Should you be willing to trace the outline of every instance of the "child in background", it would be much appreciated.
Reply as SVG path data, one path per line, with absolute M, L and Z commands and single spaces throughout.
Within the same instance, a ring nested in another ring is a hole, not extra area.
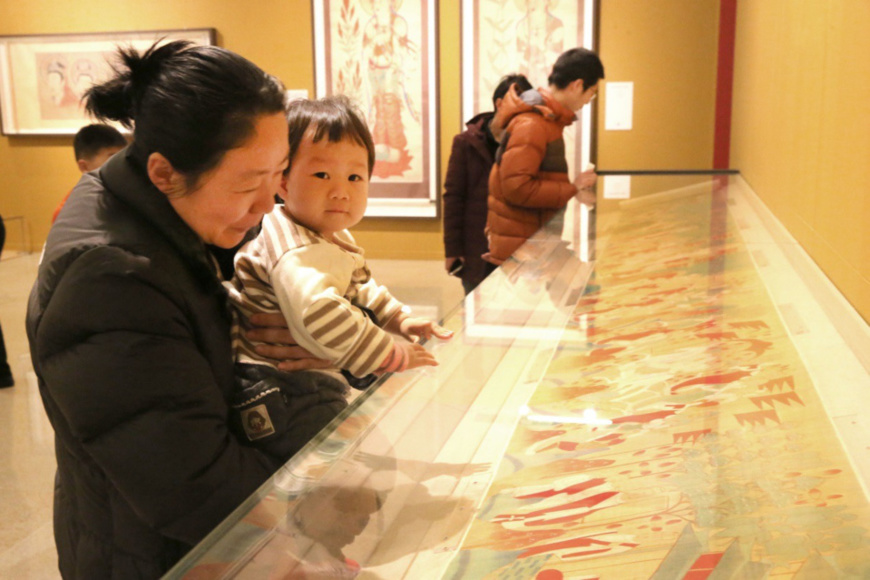
M 127 142 L 123 134 L 112 126 L 104 124 L 91 124 L 81 128 L 76 134 L 73 141 L 73 148 L 77 166 L 82 174 L 98 169 L 112 156 L 127 146 Z M 69 191 L 52 214 L 52 223 L 55 222 L 70 193 Z
M 346 405 L 348 385 L 363 388 L 372 382 L 371 376 L 437 364 L 435 358 L 417 342 L 430 337 L 449 339 L 453 334 L 429 320 L 410 316 L 406 308 L 372 278 L 362 251 L 347 229 L 360 222 L 366 209 L 369 181 L 375 162 L 373 139 L 362 117 L 344 96 L 315 100 L 299 100 L 289 105 L 290 164 L 281 198 L 286 202 L 264 217 L 261 233 L 237 253 L 234 278 L 227 288 L 236 311 L 233 334 L 237 373 L 244 390 L 236 406 L 245 436 L 266 450 L 287 459 L 332 419 Z M 330 365 L 322 371 L 278 372 L 274 361 L 257 354 L 255 344 L 246 338 L 241 323 L 257 312 L 283 313 L 298 344 Z M 263 403 L 270 393 L 275 399 L 273 406 Z M 391 334 L 402 336 L 412 342 L 395 341 Z

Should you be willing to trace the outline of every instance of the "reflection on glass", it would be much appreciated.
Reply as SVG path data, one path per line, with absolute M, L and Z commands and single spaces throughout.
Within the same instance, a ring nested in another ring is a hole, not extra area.
M 789 271 L 777 255 L 785 243 L 761 234 L 742 181 L 693 176 L 636 177 L 631 200 L 602 200 L 591 215 L 595 230 L 594 265 L 579 258 L 570 219 L 555 220 L 471 294 L 443 323 L 457 334 L 451 342 L 433 345 L 441 366 L 393 376 L 365 394 L 172 572 L 169 578 L 364 578 L 368 579 L 637 578 L 870 578 L 870 506 L 861 484 L 817 393 L 831 378 L 810 376 L 766 284 Z M 842 381 L 870 392 L 867 370 L 851 361 L 848 346 L 833 342 L 822 349 Z M 811 305 L 797 302 L 801 281 L 786 284 L 786 311 L 802 317 Z M 855 414 L 870 404 L 855 391 L 843 408 Z M 815 325 L 803 325 L 802 341 L 826 322 L 817 318 Z

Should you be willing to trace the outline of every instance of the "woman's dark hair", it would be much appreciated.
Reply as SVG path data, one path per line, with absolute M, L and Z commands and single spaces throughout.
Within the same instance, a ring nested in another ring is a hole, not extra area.
M 568 84 L 578 79 L 583 79 L 584 91 L 596 85 L 600 79 L 605 78 L 603 64 L 597 54 L 590 50 L 581 47 L 568 50 L 558 57 L 548 78 L 548 83 L 560 89 L 566 88 Z
M 301 99 L 290 103 L 288 110 L 290 161 L 291 167 L 296 153 L 309 128 L 312 127 L 312 139 L 315 143 L 326 137 L 329 142 L 339 142 L 348 138 L 367 149 L 369 177 L 371 177 L 375 161 L 375 149 L 370 131 L 361 113 L 347 97 L 340 95 L 317 100 Z
M 526 76 L 522 74 L 508 74 L 501 78 L 493 93 L 492 97 L 493 107 L 496 108 L 496 101 L 504 97 L 507 93 L 511 85 L 516 85 L 516 91 L 519 96 L 524 92 L 533 88 L 530 82 Z
M 86 110 L 101 120 L 114 120 L 133 130 L 132 152 L 144 164 L 152 152 L 160 152 L 185 178 L 188 188 L 194 188 L 202 174 L 218 165 L 226 152 L 239 146 L 252 135 L 257 117 L 284 112 L 284 90 L 280 82 L 243 57 L 219 47 L 194 45 L 187 41 L 174 41 L 162 45 L 154 44 L 142 54 L 132 47 L 119 50 L 120 64 L 115 67 L 115 76 L 108 81 L 90 88 L 84 96 Z

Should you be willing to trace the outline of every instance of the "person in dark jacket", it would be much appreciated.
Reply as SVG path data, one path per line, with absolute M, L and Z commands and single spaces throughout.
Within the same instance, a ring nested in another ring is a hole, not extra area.
M 511 74 L 503 77 L 495 88 L 492 98 L 494 111 L 478 114 L 466 123 L 467 129 L 454 137 L 451 154 L 448 162 L 443 199 L 444 209 L 444 224 L 445 270 L 460 277 L 466 295 L 470 293 L 493 269 L 481 256 L 487 251 L 487 240 L 484 232 L 487 212 L 488 180 L 503 129 L 497 116 L 506 93 L 513 85 L 518 94 L 533 88 L 525 75 Z
M 2 327 L 0 327 L 0 388 L 5 388 L 14 386 L 14 378 L 9 364 L 8 364 L 6 348 L 2 331 Z M 3 222 L 2 216 L 0 216 L 0 255 L 2 255 L 2 251 L 5 241 L 5 226 Z
M 604 78 L 604 66 L 596 53 L 584 48 L 572 48 L 559 56 L 548 79 L 548 88 L 527 91 L 519 97 L 508 93 L 503 104 L 506 127 L 490 176 L 486 232 L 490 250 L 483 258 L 496 265 L 502 264 L 530 237 L 545 224 L 575 196 L 583 203 L 593 206 L 596 196 L 588 189 L 596 182 L 596 174 L 590 169 L 579 173 L 573 183 L 569 176 L 563 136 L 564 129 L 576 120 L 575 113 L 592 100 L 597 94 L 599 80 Z
M 271 210 L 280 179 L 288 164 L 288 137 L 281 84 L 247 60 L 224 49 L 176 41 L 140 53 L 133 48 L 121 50 L 122 63 L 115 77 L 90 89 L 85 97 L 87 110 L 101 120 L 114 120 L 134 128 L 133 143 L 96 171 L 82 176 L 49 234 L 28 308 L 27 329 L 32 358 L 45 408 L 55 432 L 57 466 L 54 525 L 60 572 L 64 578 L 104 579 L 158 578 L 260 486 L 278 466 L 271 458 L 233 438 L 227 425 L 233 374 L 229 313 L 217 262 L 208 245 L 229 251 L 239 245 Z

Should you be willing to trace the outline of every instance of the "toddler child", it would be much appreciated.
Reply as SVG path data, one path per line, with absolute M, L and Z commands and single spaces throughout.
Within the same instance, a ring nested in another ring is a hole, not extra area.
M 346 97 L 294 101 L 288 108 L 290 165 L 279 195 L 285 201 L 264 218 L 260 234 L 240 250 L 235 259 L 235 277 L 227 288 L 236 311 L 233 333 L 237 375 L 243 388 L 234 406 L 239 412 L 238 420 L 247 439 L 284 460 L 297 451 L 347 405 L 348 385 L 365 389 L 379 374 L 438 364 L 431 353 L 416 342 L 425 337 L 450 338 L 452 333 L 425 319 L 412 317 L 404 306 L 372 278 L 362 251 L 347 229 L 359 223 L 366 209 L 369 181 L 375 161 L 373 140 L 364 120 Z M 276 369 L 277 362 L 258 354 L 253 343 L 246 337 L 242 325 L 253 313 L 282 313 L 299 345 L 334 366 L 326 370 L 286 373 Z M 412 342 L 397 341 L 390 335 L 398 335 Z

